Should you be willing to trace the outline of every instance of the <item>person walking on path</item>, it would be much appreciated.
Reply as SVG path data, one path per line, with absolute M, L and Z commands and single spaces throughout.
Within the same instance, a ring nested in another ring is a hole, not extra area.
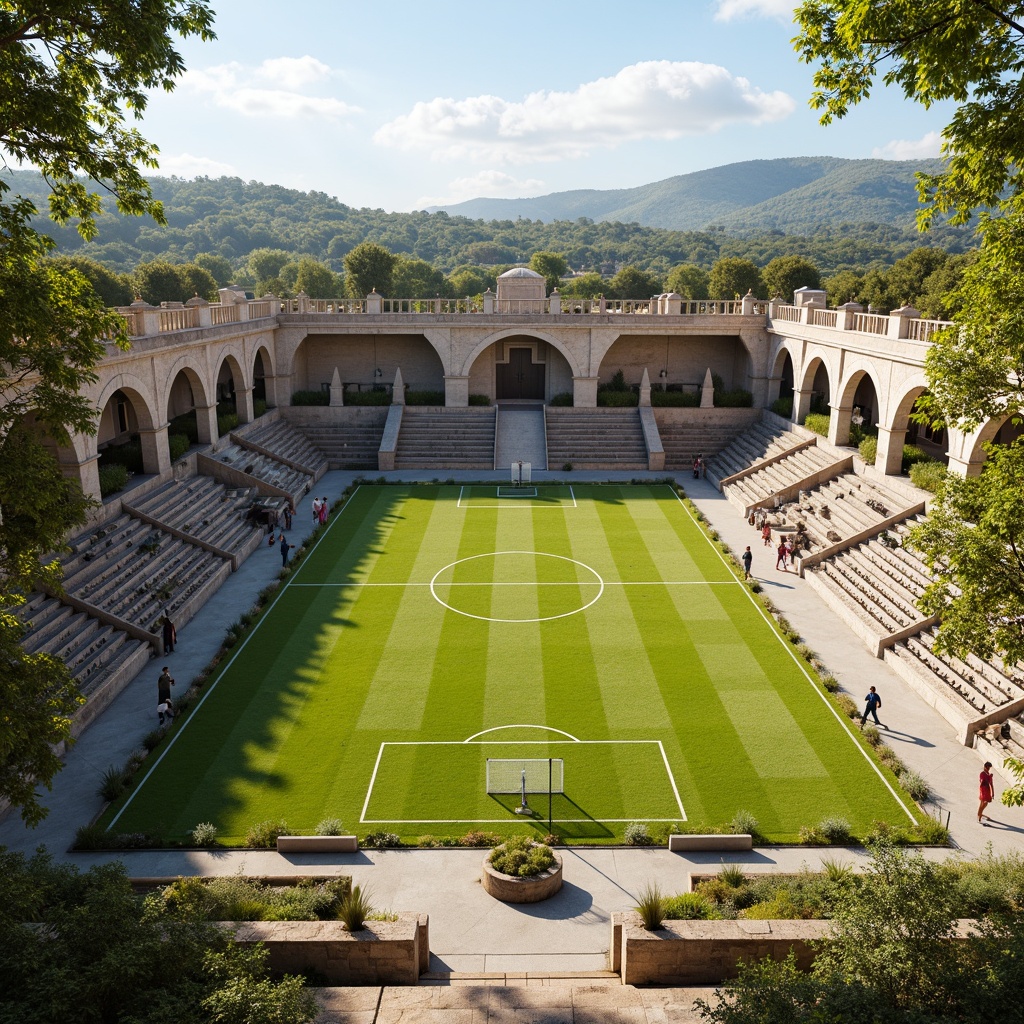
M 321 500 L 319 512 L 319 521 L 321 525 L 325 525 L 328 519 L 329 507 L 327 498 L 325 495 Z
M 285 529 L 290 530 L 292 527 L 292 522 L 295 511 L 294 507 L 290 501 L 284 510 Z
M 861 720 L 862 729 L 865 724 L 869 714 L 873 717 L 875 724 L 883 728 L 887 728 L 879 720 L 877 713 L 878 708 L 880 708 L 882 703 L 880 696 L 877 692 L 875 686 L 871 685 L 869 691 L 865 698 L 865 708 Z
M 162 632 L 164 653 L 169 654 L 174 652 L 174 646 L 176 642 L 176 630 L 166 608 L 162 618 Z
M 777 561 L 776 568 L 777 570 L 788 571 L 786 567 L 787 549 L 785 542 L 781 540 L 780 541 L 777 548 Z
M 979 776 L 979 798 L 978 821 L 981 825 L 991 820 L 984 812 L 994 798 L 994 780 L 991 770 L 992 762 L 986 762 Z
M 171 688 L 176 681 L 170 675 L 168 666 L 164 666 L 158 680 L 158 703 L 162 703 L 170 700 L 171 694 Z
M 321 503 L 319 498 L 314 497 L 312 501 L 312 521 L 314 527 L 318 526 L 320 522 Z
M 794 565 L 795 544 L 792 538 L 789 538 L 786 542 L 786 548 L 789 565 Z
M 771 526 L 766 521 L 761 528 L 761 534 L 763 542 L 763 546 L 768 547 L 772 546 Z
M 751 547 L 748 545 L 742 555 L 741 558 L 744 570 L 744 578 L 745 580 L 750 578 L 750 574 L 752 562 L 752 554 Z
M 280 550 L 282 558 L 282 568 L 286 567 L 288 563 L 288 554 L 290 549 L 294 547 L 294 545 L 288 543 L 287 539 L 283 531 L 280 535 Z

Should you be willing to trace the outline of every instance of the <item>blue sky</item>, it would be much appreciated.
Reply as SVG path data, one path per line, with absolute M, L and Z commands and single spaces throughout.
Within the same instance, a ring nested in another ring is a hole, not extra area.
M 452 0 L 440 5 L 391 0 L 373 6 L 340 0 L 309 0 L 291 5 L 265 0 L 214 0 L 217 41 L 181 43 L 188 70 L 173 93 L 152 95 L 141 128 L 161 149 L 161 174 L 232 176 L 331 194 L 346 204 L 401 211 L 481 196 L 517 197 L 578 188 L 623 188 L 745 159 L 822 155 L 908 159 L 938 155 L 939 134 L 952 112 L 942 104 L 926 111 L 883 86 L 842 122 L 823 128 L 808 105 L 813 68 L 799 63 L 793 48 L 792 0 L 687 0 L 679 4 L 593 0 L 588 5 L 483 4 Z

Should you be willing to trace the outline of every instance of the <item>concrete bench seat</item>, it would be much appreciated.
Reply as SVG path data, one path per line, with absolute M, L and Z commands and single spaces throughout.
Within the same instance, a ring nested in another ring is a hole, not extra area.
M 725 851 L 748 850 L 753 849 L 753 837 L 749 834 L 674 834 L 669 836 L 669 852 L 677 852 L 719 850 Z
M 282 836 L 277 836 L 277 852 L 282 853 L 352 853 L 358 851 L 358 841 L 356 836 Z

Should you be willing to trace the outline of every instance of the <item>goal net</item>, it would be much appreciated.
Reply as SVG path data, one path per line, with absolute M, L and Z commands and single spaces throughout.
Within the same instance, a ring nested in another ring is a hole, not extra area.
M 491 794 L 521 794 L 523 787 L 523 775 L 525 771 L 526 793 L 530 794 L 563 793 L 564 769 L 564 762 L 562 758 L 546 759 L 504 759 L 488 758 L 486 762 L 486 793 Z

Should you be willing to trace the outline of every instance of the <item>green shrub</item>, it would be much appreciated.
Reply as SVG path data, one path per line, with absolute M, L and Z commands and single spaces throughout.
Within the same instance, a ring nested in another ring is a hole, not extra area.
M 914 827 L 913 831 L 915 840 L 924 845 L 950 845 L 950 832 L 947 827 L 932 817 L 926 817 Z
M 734 834 L 749 834 L 755 837 L 759 835 L 757 818 L 750 812 L 745 810 L 740 810 L 735 813 L 731 823 L 731 829 Z
M 652 840 L 646 823 L 640 822 L 632 822 L 626 825 L 624 832 L 623 840 L 626 845 L 652 845 Z
M 147 733 L 143 738 L 142 743 L 146 750 L 150 752 L 158 746 L 163 737 L 163 731 L 159 729 L 154 729 Z
M 381 387 L 366 391 L 359 391 L 347 390 L 344 395 L 344 401 L 346 405 L 355 406 L 384 406 L 392 404 L 392 394 L 386 389 Z
M 357 885 L 353 887 L 341 903 L 338 912 L 338 918 L 350 933 L 362 930 L 366 919 L 373 913 L 369 890 Z
M 645 930 L 655 930 L 660 928 L 665 917 L 664 906 L 664 899 L 657 884 L 647 883 L 638 896 L 638 902 L 635 908 L 641 918 Z
M 803 425 L 808 429 L 817 434 L 827 437 L 830 423 L 830 415 L 822 413 L 808 413 L 804 420 Z
M 844 714 L 851 718 L 856 718 L 859 714 L 859 709 L 857 704 L 848 694 L 842 693 L 838 693 L 835 697 L 836 703 Z
M 405 396 L 406 405 L 417 406 L 445 406 L 445 392 L 442 390 L 408 390 Z
M 639 403 L 639 395 L 631 391 L 622 391 L 607 389 L 599 389 L 597 395 L 597 405 L 601 407 L 636 407 Z
M 811 917 L 810 908 L 794 901 L 793 895 L 786 889 L 778 889 L 769 899 L 756 902 L 742 911 L 740 916 L 746 919 L 757 920 L 793 920 Z
M 329 391 L 321 389 L 316 390 L 300 390 L 293 392 L 291 400 L 292 406 L 325 406 L 329 405 L 330 397 Z M 347 394 L 345 397 L 347 402 L 349 397 Z
M 817 826 L 801 826 L 799 830 L 799 843 L 806 845 L 825 845 L 829 842 Z
M 787 419 L 791 419 L 793 410 L 793 397 L 775 399 L 770 409 L 776 414 Z
M 174 433 L 169 435 L 168 439 L 170 456 L 172 462 L 182 457 L 188 450 L 191 444 L 189 437 L 185 434 Z
M 905 444 L 903 447 L 901 467 L 903 473 L 908 473 L 911 467 L 917 464 L 935 461 L 930 455 L 920 448 L 915 445 Z
M 573 398 L 573 394 L 570 392 L 564 392 L 556 394 L 552 397 L 549 404 L 552 406 L 563 407 L 572 407 L 574 403 Z
M 204 822 L 196 825 L 191 834 L 191 839 L 194 846 L 199 847 L 211 847 L 216 845 L 218 830 L 216 826 L 208 822 Z
M 829 843 L 842 844 L 849 842 L 852 836 L 851 826 L 848 820 L 840 816 L 828 816 L 820 821 L 817 826 L 817 830 L 824 836 Z
M 383 849 L 401 847 L 402 843 L 400 836 L 396 834 L 382 831 L 368 833 L 362 842 L 363 847 L 374 849 Z
M 911 482 L 916 486 L 935 494 L 947 475 L 948 470 L 946 465 L 938 461 L 930 461 L 928 462 L 917 462 L 910 466 L 909 473 Z
M 337 918 L 344 900 L 349 897 L 351 880 L 344 875 L 320 881 L 304 880 L 295 885 L 270 886 L 244 876 L 208 877 L 191 876 L 178 879 L 154 896 L 162 907 L 176 916 L 214 921 L 277 920 L 331 920 Z
M 321 820 L 314 829 L 314 834 L 318 836 L 339 836 L 344 834 L 344 827 L 341 819 L 331 817 Z
M 109 766 L 103 774 L 100 787 L 98 792 L 102 799 L 108 802 L 112 802 L 118 799 L 126 790 L 130 776 L 123 767 Z
M 744 408 L 753 406 L 753 398 L 752 393 L 744 389 L 732 389 L 734 390 L 720 391 L 716 390 L 714 394 L 714 403 L 715 407 L 726 408 Z
M 882 744 L 881 736 L 878 729 L 872 725 L 862 728 L 862 734 L 869 745 L 873 747 L 878 747 Z
M 868 465 L 874 465 L 877 457 L 877 437 L 867 436 L 859 443 L 858 450 L 861 457 Z
M 467 833 L 459 840 L 459 845 L 469 848 L 485 848 L 498 846 L 502 841 L 501 837 L 494 833 L 474 830 Z
M 716 919 L 720 916 L 713 905 L 703 896 L 697 893 L 683 893 L 673 896 L 665 897 L 663 901 L 663 910 L 664 918 L 670 920 L 707 920 Z
M 931 792 L 929 783 L 918 773 L 909 769 L 905 769 L 897 775 L 900 785 L 916 802 L 925 802 L 929 797 Z
M 826 691 L 834 694 L 839 692 L 840 688 L 840 683 L 832 674 L 826 674 L 821 677 L 821 682 Z
M 265 414 L 267 410 L 267 403 L 265 399 L 253 399 L 254 418 L 258 418 Z
M 468 401 L 469 406 L 490 406 L 490 397 L 485 394 L 469 394 Z
M 651 397 L 651 404 L 655 407 L 700 407 L 700 392 L 692 389 L 685 391 L 670 391 L 652 390 Z
M 877 750 L 878 757 L 881 762 L 892 770 L 895 774 L 899 775 L 906 767 L 903 761 L 893 749 L 883 744 Z
M 105 497 L 120 491 L 126 486 L 129 476 L 128 469 L 119 463 L 99 466 L 99 479 L 101 496 Z
M 244 844 L 247 848 L 261 849 L 274 848 L 278 836 L 293 834 L 284 819 L 277 820 L 266 820 L 255 824 L 247 831 Z
M 125 467 L 129 473 L 142 473 L 144 469 L 141 442 L 137 435 L 133 435 L 131 439 L 125 443 L 112 445 L 105 448 L 99 453 L 99 461 L 100 467 L 111 465 L 120 465 Z
M 741 867 L 737 865 L 727 864 L 724 863 L 718 874 L 717 878 L 729 888 L 734 889 L 742 887 L 746 882 L 746 877 Z
M 218 415 L 217 419 L 218 431 L 218 436 L 222 437 L 225 436 L 238 427 L 239 419 L 236 412 L 227 412 Z
M 604 390 L 612 392 L 627 392 L 629 388 L 625 380 L 624 371 L 619 368 L 613 375 L 608 383 L 600 386 L 599 390 Z
M 555 865 L 556 861 L 553 853 L 547 845 L 534 842 L 531 837 L 523 835 L 510 838 L 492 852 L 489 858 L 490 865 L 498 872 L 515 877 L 533 877 L 543 873 Z

